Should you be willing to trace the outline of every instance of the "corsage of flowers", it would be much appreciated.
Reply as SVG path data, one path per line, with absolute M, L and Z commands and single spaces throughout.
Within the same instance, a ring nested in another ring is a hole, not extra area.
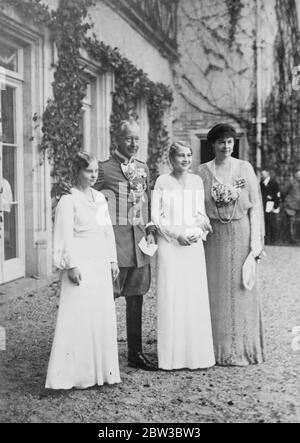
M 213 184 L 211 193 L 213 198 L 215 202 L 218 207 L 226 206 L 234 202 L 239 198 L 240 194 L 240 190 L 246 186 L 246 182 L 244 178 L 239 177 L 234 180 L 235 184 L 233 185 L 229 185 L 221 183 L 217 183 Z
M 237 202 L 240 196 L 241 189 L 245 187 L 246 183 L 245 179 L 239 177 L 234 180 L 234 185 L 230 185 L 221 183 L 214 183 L 212 187 L 211 194 L 217 208 L 219 219 L 222 223 L 227 223 L 231 222 L 234 216 Z M 231 214 L 230 215 L 226 209 L 227 207 L 232 205 L 234 206 Z M 222 217 L 220 213 L 219 208 L 224 208 L 225 210 Z

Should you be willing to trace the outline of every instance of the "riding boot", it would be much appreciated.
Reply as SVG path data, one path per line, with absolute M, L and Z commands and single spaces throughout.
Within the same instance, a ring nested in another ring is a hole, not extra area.
M 152 364 L 142 353 L 142 313 L 143 295 L 137 295 L 135 296 L 130 296 L 126 297 L 126 325 L 127 331 L 128 353 L 128 360 L 129 366 L 146 370 L 151 371 L 157 370 L 157 367 Z
M 133 296 L 126 297 L 126 324 L 127 332 L 128 354 L 128 358 L 142 352 L 142 313 L 143 295 L 137 295 Z

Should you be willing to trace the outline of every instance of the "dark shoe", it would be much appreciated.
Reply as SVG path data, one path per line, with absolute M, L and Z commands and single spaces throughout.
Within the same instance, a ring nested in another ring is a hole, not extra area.
M 135 354 L 128 357 L 128 366 L 141 369 L 148 371 L 157 371 L 158 367 L 152 363 L 140 352 Z

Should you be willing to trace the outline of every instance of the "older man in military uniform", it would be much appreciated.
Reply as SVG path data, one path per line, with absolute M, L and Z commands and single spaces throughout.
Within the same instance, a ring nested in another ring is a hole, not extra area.
M 120 273 L 114 285 L 115 297 L 126 296 L 126 319 L 128 350 L 128 360 L 129 366 L 148 370 L 158 369 L 144 355 L 142 351 L 142 312 L 143 296 L 150 288 L 150 257 L 142 252 L 139 246 L 141 240 L 144 236 L 149 244 L 155 242 L 153 231 L 155 227 L 149 223 L 150 215 L 149 171 L 146 164 L 136 159 L 136 155 L 139 148 L 139 127 L 135 121 L 123 121 L 118 129 L 116 136 L 118 146 L 109 159 L 103 162 L 99 162 L 99 177 L 94 187 L 106 195 L 115 235 Z

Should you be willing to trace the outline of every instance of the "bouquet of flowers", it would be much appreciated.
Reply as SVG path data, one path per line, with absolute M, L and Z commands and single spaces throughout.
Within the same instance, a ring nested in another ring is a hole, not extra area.
M 239 189 L 232 185 L 223 184 L 219 183 L 215 183 L 212 188 L 211 194 L 215 202 L 218 207 L 226 206 L 236 201 L 239 197 Z
M 215 202 L 217 207 L 222 207 L 227 206 L 237 201 L 240 195 L 240 190 L 245 187 L 246 181 L 242 178 L 239 177 L 235 179 L 235 185 L 230 185 L 221 183 L 217 183 L 213 184 L 211 192 L 212 197 Z

